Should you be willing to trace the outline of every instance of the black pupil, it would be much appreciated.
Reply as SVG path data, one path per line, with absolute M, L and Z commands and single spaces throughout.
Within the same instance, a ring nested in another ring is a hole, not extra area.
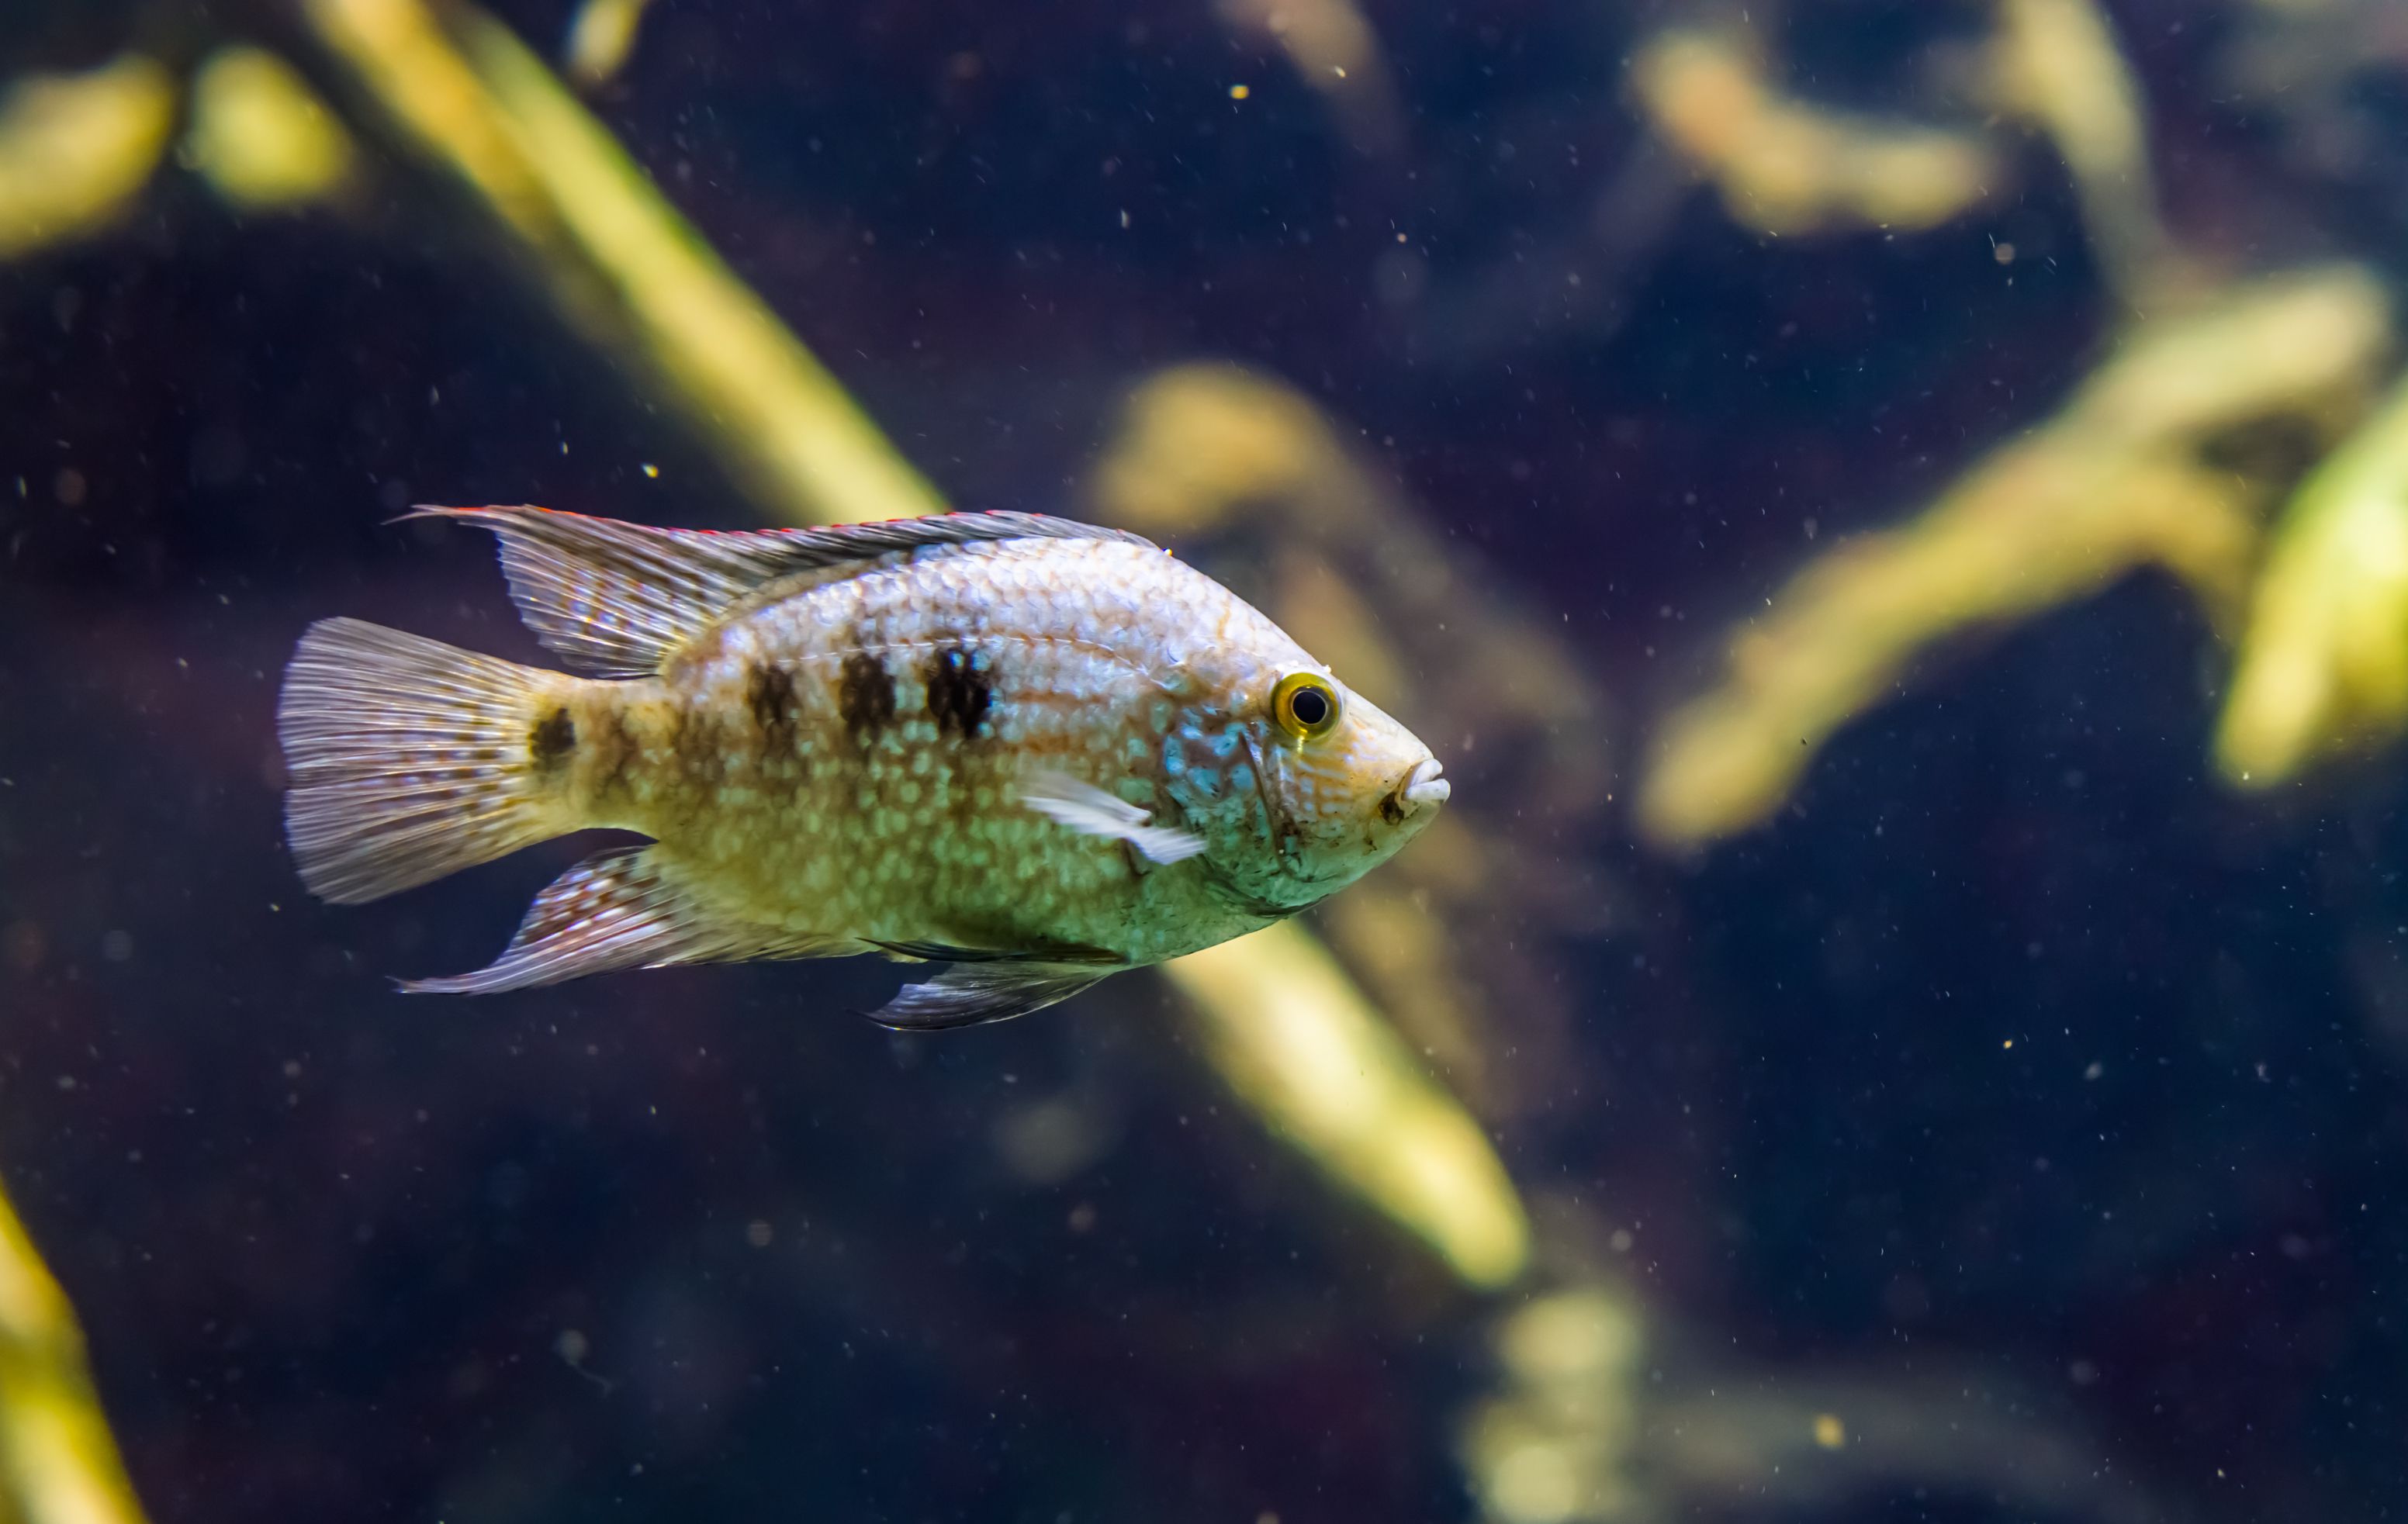
M 1307 729 L 1317 728 L 1329 719 L 1330 706 L 1327 695 L 1317 687 L 1299 687 L 1291 697 L 1291 711 L 1297 723 Z

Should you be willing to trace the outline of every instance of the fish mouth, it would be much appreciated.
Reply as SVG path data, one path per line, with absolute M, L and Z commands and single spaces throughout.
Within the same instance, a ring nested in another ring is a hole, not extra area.
M 1426 758 L 1412 768 L 1399 783 L 1394 797 L 1403 812 L 1409 814 L 1421 811 L 1434 810 L 1447 802 L 1451 796 L 1451 784 L 1442 776 L 1442 765 L 1434 758 Z

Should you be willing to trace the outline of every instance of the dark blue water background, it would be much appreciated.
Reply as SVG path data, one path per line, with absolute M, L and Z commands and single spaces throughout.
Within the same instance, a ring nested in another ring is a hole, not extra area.
M 564 842 L 365 913 L 311 904 L 280 848 L 271 727 L 275 673 L 308 620 L 341 611 L 532 657 L 477 538 L 382 523 L 411 500 L 531 502 L 664 522 L 748 522 L 703 452 L 442 227 L 232 218 L 185 182 L 113 238 L 0 270 L 0 923 L 36 925 L 43 956 L 0 987 L 0 1170 L 89 1323 L 100 1387 L 160 1519 L 1405 1520 L 1468 1517 L 1455 1425 L 1490 1382 L 1484 1307 L 1270 1141 L 1211 1084 L 1153 989 L 942 1042 L 894 1039 L 838 1013 L 893 982 L 856 965 L 668 972 L 470 1005 L 401 1000 L 385 976 L 475 966 L 578 846 Z M 1641 1226 L 1632 1264 L 1650 1303 L 1760 1367 L 1935 1362 L 1979 1370 L 2199 1519 L 2397 1517 L 2408 1475 L 2408 1119 L 2397 754 L 2269 802 L 2235 800 L 2203 774 L 2222 652 L 2177 591 L 2144 576 L 1949 657 L 1831 747 L 1776 823 L 1687 863 L 1603 840 L 1626 917 L 1569 956 L 1580 980 L 1576 1085 L 1498 1138 L 1516 1176 Z M 1133 377 L 1197 355 L 1234 358 L 1300 384 L 1360 437 L 1447 539 L 1569 634 L 1626 715 L 1642 719 L 1711 676 L 1717 636 L 1831 535 L 1890 520 L 2063 394 L 2113 318 L 2060 176 L 2035 145 L 2017 197 L 1928 235 L 1764 239 L 1697 196 L 1588 323 L 1423 321 L 1382 300 L 1373 271 L 1404 232 L 1440 316 L 1523 249 L 1565 236 L 1632 136 L 1619 64 L 1655 6 L 1370 7 L 1411 114 L 1410 178 L 1369 171 L 1283 64 L 1195 6 L 664 3 L 601 115 L 923 467 L 965 506 L 1057 508 Z M 2246 263 L 2340 250 L 2396 261 L 2408 184 L 2306 175 L 2205 69 L 2224 7 L 2117 6 L 2148 90 L 2174 218 Z M 1857 3 L 1795 33 L 1807 84 L 1878 105 L 1893 64 L 1964 15 Z M 997 1162 L 998 1120 L 1051 1094 L 1093 1099 L 1114 1119 L 1112 1147 L 1061 1186 L 1030 1187 Z M 38 4 L 0 64 L 62 66 L 104 57 L 133 9 Z M 2007 1519 L 1989 1502 L 1903 1494 L 1857 1501 L 1856 1519 Z M 567 9 L 528 3 L 504 12 L 548 47 Z

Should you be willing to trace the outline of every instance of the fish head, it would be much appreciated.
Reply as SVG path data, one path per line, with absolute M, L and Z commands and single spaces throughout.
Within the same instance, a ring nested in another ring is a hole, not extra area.
M 1248 667 L 1225 693 L 1210 751 L 1223 762 L 1174 769 L 1166 781 L 1188 818 L 1203 825 L 1215 876 L 1249 900 L 1285 911 L 1304 908 L 1350 884 L 1394 854 L 1427 825 L 1449 797 L 1450 786 L 1430 748 L 1411 731 L 1288 642 L 1285 649 Z

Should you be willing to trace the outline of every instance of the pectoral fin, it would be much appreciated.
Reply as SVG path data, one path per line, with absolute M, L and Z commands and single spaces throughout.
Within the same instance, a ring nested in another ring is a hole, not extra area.
M 953 965 L 930 981 L 909 985 L 869 1018 L 892 1029 L 919 1032 L 948 1030 L 1012 1018 L 1064 1001 L 1108 976 L 1114 970 L 1087 965 L 1015 961 L 989 961 Z
M 1151 813 L 1093 785 L 1059 773 L 1040 773 L 1022 782 L 1019 796 L 1030 809 L 1082 833 L 1129 842 L 1154 863 L 1174 863 L 1203 853 L 1207 844 L 1192 833 L 1149 824 Z

